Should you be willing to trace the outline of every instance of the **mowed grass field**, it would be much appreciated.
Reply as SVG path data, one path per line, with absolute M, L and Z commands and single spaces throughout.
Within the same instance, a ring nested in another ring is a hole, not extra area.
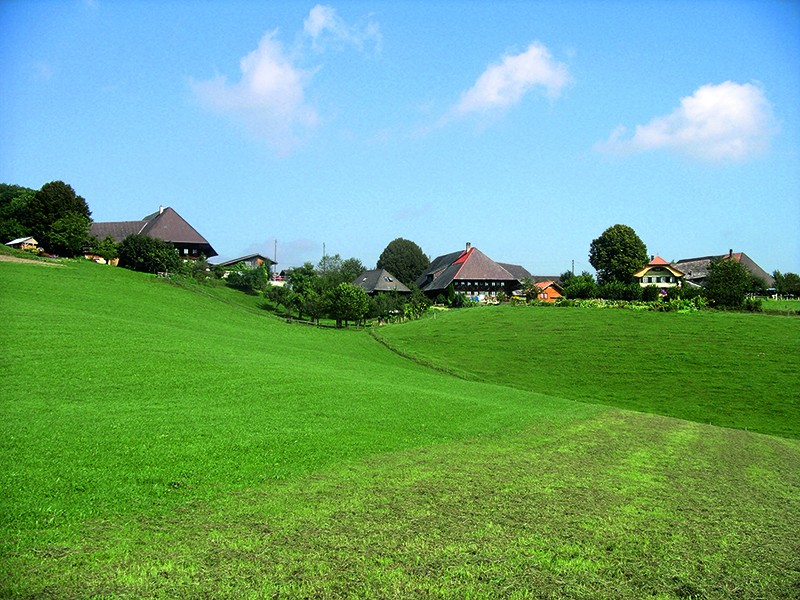
M 421 320 L 399 327 L 381 329 L 375 336 L 396 351 L 415 360 L 468 379 L 486 381 L 577 400 L 678 417 L 705 423 L 800 438 L 800 318 L 746 313 L 699 312 L 690 314 L 642 312 L 614 309 L 567 309 L 547 307 L 490 306 L 480 308 L 479 316 L 467 310 L 439 313 L 436 319 Z
M 739 428 L 717 427 L 691 415 L 664 416 L 657 398 L 629 412 L 611 396 L 590 398 L 561 371 L 558 383 L 525 378 L 542 349 L 512 340 L 502 312 L 471 310 L 380 329 L 381 343 L 364 331 L 336 331 L 298 326 L 145 275 L 72 261 L 61 266 L 0 263 L 2 381 L 0 389 L 0 596 L 25 598 L 144 597 L 264 597 L 684 598 L 689 597 L 794 598 L 800 594 L 800 453 L 796 405 L 786 405 L 787 424 L 759 434 L 776 410 L 743 412 L 741 403 L 717 404 L 716 413 L 741 413 Z M 774 388 L 797 389 L 797 329 L 792 318 L 765 317 L 785 324 L 781 362 L 765 354 L 760 378 L 774 380 Z M 707 340 L 727 329 L 765 335 L 735 314 L 705 321 L 704 339 L 687 337 L 686 354 L 707 355 Z M 597 359 L 613 349 L 631 322 L 615 311 L 593 339 Z M 494 331 L 510 338 L 491 347 L 493 359 L 479 346 L 485 321 L 499 318 Z M 616 388 L 623 378 L 599 362 L 591 381 Z M 573 359 L 587 348 L 566 336 L 561 350 Z M 722 376 L 714 386 L 729 384 L 723 397 L 738 398 L 738 380 Z M 425 330 L 452 333 L 454 344 L 444 347 Z M 528 312 L 563 317 L 565 328 L 578 310 Z M 473 343 L 471 360 L 455 347 Z M 508 312 L 506 323 L 522 317 Z

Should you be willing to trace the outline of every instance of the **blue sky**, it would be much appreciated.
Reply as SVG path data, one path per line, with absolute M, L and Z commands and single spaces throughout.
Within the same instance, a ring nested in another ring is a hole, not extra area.
M 370 268 L 389 241 L 401 236 L 417 242 L 431 258 L 471 244 L 496 260 L 521 264 L 537 275 L 587 270 L 589 243 L 616 222 L 633 226 L 651 253 L 670 260 L 743 250 L 767 270 L 800 272 L 800 2 L 777 1 L 391 2 L 133 2 L 5 1 L 1 3 L 0 181 L 39 189 L 46 181 L 64 180 L 88 201 L 96 221 L 134 220 L 171 205 L 206 237 L 224 259 L 256 252 L 277 257 L 282 268 L 320 259 L 323 252 L 358 258 Z

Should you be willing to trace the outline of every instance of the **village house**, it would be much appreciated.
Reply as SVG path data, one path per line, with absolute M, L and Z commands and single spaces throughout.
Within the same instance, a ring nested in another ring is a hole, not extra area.
M 352 284 L 362 288 L 370 295 L 374 295 L 378 293 L 387 293 L 410 294 L 411 290 L 390 273 L 384 269 L 376 269 L 365 271 L 355 279 Z
M 24 237 L 15 239 L 8 242 L 5 245 L 9 247 L 17 249 L 24 250 L 38 251 L 39 249 L 38 242 L 33 237 L 27 236 L 29 237 Z
M 544 302 L 555 302 L 559 300 L 563 297 L 563 289 L 559 284 L 552 280 L 547 280 L 545 281 L 539 281 L 534 283 L 534 286 L 537 290 L 537 299 Z
M 434 298 L 440 294 L 446 294 L 451 284 L 455 293 L 460 293 L 481 301 L 494 298 L 501 291 L 508 295 L 521 286 L 521 281 L 506 268 L 467 243 L 464 250 L 443 255 L 434 259 L 416 283 L 427 296 Z
M 673 266 L 659 256 L 652 256 L 648 265 L 633 275 L 642 287 L 654 285 L 662 289 L 673 287 L 679 287 L 683 285 L 684 272 Z
M 744 252 L 736 253 L 731 249 L 727 254 L 686 259 L 682 259 L 672 264 L 673 267 L 680 270 L 685 273 L 685 282 L 690 285 L 695 286 L 703 286 L 708 276 L 709 271 L 709 267 L 714 260 L 728 259 L 732 259 L 745 266 L 752 275 L 764 282 L 765 288 L 769 288 L 774 287 L 775 283 L 774 278 L 762 268 Z
M 181 257 L 185 259 L 197 259 L 204 255 L 207 259 L 218 254 L 207 240 L 172 208 L 160 206 L 158 211 L 138 221 L 108 222 L 96 222 L 91 225 L 89 234 L 101 240 L 110 237 L 116 242 L 121 242 L 128 236 L 138 234 L 162 240 L 171 243 L 178 251 Z

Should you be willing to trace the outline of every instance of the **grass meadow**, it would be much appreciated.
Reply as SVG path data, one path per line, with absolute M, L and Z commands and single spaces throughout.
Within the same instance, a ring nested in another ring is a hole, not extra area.
M 747 315 L 630 315 L 623 311 L 469 309 L 369 332 L 291 326 L 224 292 L 202 293 L 153 277 L 85 262 L 40 265 L 1 262 L 0 271 L 2 379 L 0 395 L 0 596 L 23 598 L 181 598 L 407 597 L 510 598 L 796 598 L 800 593 L 800 449 L 797 399 L 798 319 Z M 682 355 L 645 343 L 652 334 L 677 339 Z M 536 329 L 547 326 L 560 344 L 548 352 Z M 678 372 L 690 363 L 702 386 Z M 652 391 L 668 382 L 673 400 Z M 625 381 L 641 377 L 656 379 L 640 386 Z M 636 324 L 649 332 L 630 333 Z

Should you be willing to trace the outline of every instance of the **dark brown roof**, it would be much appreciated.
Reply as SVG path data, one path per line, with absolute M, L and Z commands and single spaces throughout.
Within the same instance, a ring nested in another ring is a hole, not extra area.
M 141 234 L 178 245 L 185 245 L 195 246 L 207 257 L 217 256 L 216 252 L 207 240 L 201 235 L 171 207 L 165 207 L 139 221 L 107 222 L 91 223 L 90 234 L 101 239 L 110 236 L 118 242 L 133 234 Z
M 476 248 L 471 247 L 463 251 L 447 254 L 436 258 L 417 281 L 417 285 L 426 292 L 446 289 L 452 282 L 460 280 L 505 282 L 514 283 L 518 282 L 517 278 L 502 266 L 491 259 Z
M 744 253 L 735 253 L 729 252 L 722 255 L 709 256 L 686 259 L 682 259 L 674 263 L 673 266 L 683 271 L 686 275 L 685 279 L 690 282 L 702 284 L 708 276 L 708 269 L 712 261 L 722 259 L 731 258 L 744 265 L 753 275 L 765 281 L 765 286 L 770 287 L 774 286 L 774 278 Z
M 396 278 L 384 269 L 366 270 L 351 283 L 360 287 L 370 294 L 377 292 L 390 292 L 395 291 L 399 293 L 411 293 L 411 290 Z
M 526 279 L 532 280 L 533 276 L 529 271 L 520 265 L 499 262 L 500 267 L 501 266 L 514 276 L 517 280 L 521 282 Z

